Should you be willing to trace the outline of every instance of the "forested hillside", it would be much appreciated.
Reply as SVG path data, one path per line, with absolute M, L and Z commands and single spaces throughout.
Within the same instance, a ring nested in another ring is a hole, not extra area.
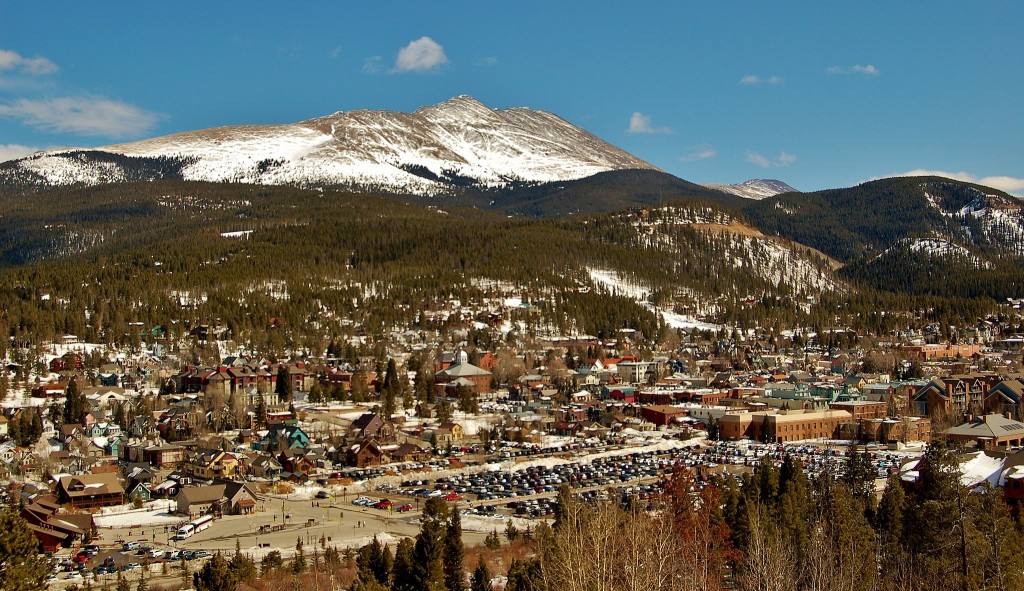
M 846 264 L 843 276 L 882 290 L 905 293 L 994 298 L 1019 297 L 1024 285 L 1024 207 L 1017 198 L 987 187 L 935 177 L 909 177 L 872 181 L 852 188 L 806 193 L 788 193 L 748 204 L 742 211 L 752 223 L 766 233 L 782 236 L 817 249 Z
M 433 313 L 458 300 L 482 321 L 507 297 L 521 298 L 525 305 L 501 312 L 505 331 L 520 339 L 539 333 L 609 335 L 628 327 L 653 340 L 672 327 L 664 313 L 746 327 L 786 324 L 829 325 L 842 321 L 874 331 L 898 321 L 896 312 L 884 319 L 876 311 L 929 309 L 939 316 L 980 315 L 992 301 L 943 299 L 925 301 L 850 287 L 831 270 L 835 263 L 801 245 L 763 235 L 723 209 L 690 203 L 611 214 L 547 219 L 509 218 L 474 208 L 441 208 L 342 192 L 245 185 L 160 181 L 57 190 L 2 199 L 0 301 L 7 330 L 17 338 L 45 339 L 71 333 L 93 342 L 138 342 L 142 331 L 184 332 L 205 324 L 259 351 L 320 350 L 334 335 L 383 335 L 393 330 L 445 328 Z M 444 320 L 460 326 L 466 318 Z

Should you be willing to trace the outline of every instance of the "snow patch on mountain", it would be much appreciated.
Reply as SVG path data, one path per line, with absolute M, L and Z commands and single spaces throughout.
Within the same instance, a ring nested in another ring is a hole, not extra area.
M 960 260 L 973 267 L 983 269 L 990 269 L 994 267 L 993 263 L 981 259 L 965 247 L 947 240 L 938 238 L 907 238 L 899 241 L 878 256 L 881 257 L 901 249 L 928 257 Z
M 709 188 L 718 190 L 749 199 L 758 200 L 784 193 L 798 191 L 784 182 L 774 179 L 751 179 L 739 184 L 709 184 L 703 185 Z
M 714 324 L 703 322 L 690 315 L 682 314 L 656 306 L 647 300 L 650 289 L 638 282 L 624 277 L 618 272 L 605 269 L 589 268 L 587 271 L 593 283 L 606 289 L 612 293 L 633 299 L 654 313 L 660 315 L 666 324 L 672 328 L 710 330 L 716 330 L 721 327 Z
M 678 230 L 684 227 L 705 231 L 721 256 L 715 264 L 725 261 L 734 268 L 743 269 L 777 287 L 786 286 L 796 291 L 838 291 L 842 286 L 825 262 L 813 256 L 806 247 L 764 235 L 755 229 L 740 223 L 727 213 L 710 208 L 681 208 L 665 207 L 654 209 L 632 222 L 639 236 L 638 241 L 644 247 L 671 248 Z

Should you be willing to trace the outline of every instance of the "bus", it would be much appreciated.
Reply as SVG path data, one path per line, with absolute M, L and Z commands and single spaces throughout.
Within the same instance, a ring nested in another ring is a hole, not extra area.
M 178 540 L 184 540 L 199 532 L 203 531 L 211 526 L 213 522 L 213 515 L 205 515 L 194 520 L 178 528 L 174 537 Z

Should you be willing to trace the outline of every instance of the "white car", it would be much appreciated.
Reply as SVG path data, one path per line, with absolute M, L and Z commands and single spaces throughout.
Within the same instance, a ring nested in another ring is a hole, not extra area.
M 374 503 L 375 501 L 365 496 L 361 496 L 353 500 L 352 503 L 359 506 L 368 506 Z

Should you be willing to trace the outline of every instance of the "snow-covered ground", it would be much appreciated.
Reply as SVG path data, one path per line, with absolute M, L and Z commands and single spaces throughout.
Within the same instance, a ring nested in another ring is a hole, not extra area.
M 147 502 L 142 509 L 135 509 L 128 505 L 103 508 L 93 515 L 98 528 L 118 528 L 136 526 L 171 525 L 182 521 L 182 517 L 172 514 L 168 511 L 173 508 L 169 501 L 163 500 Z
M 660 314 L 666 323 L 672 328 L 708 330 L 717 330 L 720 326 L 700 321 L 691 316 L 680 314 L 655 306 L 646 300 L 651 291 L 646 287 L 637 283 L 627 281 L 614 271 L 590 268 L 588 272 L 592 281 L 596 284 L 606 287 L 611 292 L 633 299 L 656 314 Z

